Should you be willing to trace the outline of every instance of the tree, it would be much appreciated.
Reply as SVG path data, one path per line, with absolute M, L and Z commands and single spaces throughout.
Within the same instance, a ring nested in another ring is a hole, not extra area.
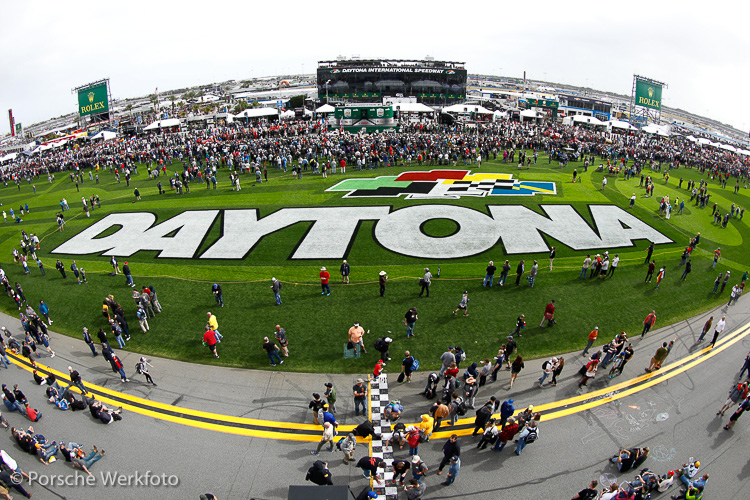
M 305 96 L 306 95 L 299 95 L 293 97 L 289 99 L 288 104 L 288 108 L 291 109 L 299 108 L 304 106 Z
M 250 107 L 246 101 L 242 100 L 237 103 L 237 104 L 233 109 L 233 113 L 236 114 L 240 113 Z

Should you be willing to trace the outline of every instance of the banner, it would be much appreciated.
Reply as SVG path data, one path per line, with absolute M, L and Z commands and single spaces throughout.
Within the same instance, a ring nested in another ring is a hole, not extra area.
M 109 111 L 109 107 L 107 87 L 106 82 L 95 86 L 82 89 L 78 91 L 78 95 L 79 115 L 82 116 L 93 114 L 105 113 Z
M 661 105 L 662 89 L 661 85 L 656 84 L 646 81 L 636 79 L 636 86 L 635 105 L 649 108 L 659 110 L 661 109 Z
M 12 109 L 8 109 L 9 116 L 9 120 L 11 132 L 12 136 L 15 137 L 15 127 L 13 114 Z

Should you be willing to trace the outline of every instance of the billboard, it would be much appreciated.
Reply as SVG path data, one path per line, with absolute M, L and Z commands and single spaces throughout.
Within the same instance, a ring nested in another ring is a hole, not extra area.
M 15 136 L 15 130 L 14 119 L 12 109 L 8 109 L 9 117 L 10 128 L 12 136 Z
M 661 85 L 638 79 L 636 81 L 636 86 L 635 105 L 657 110 L 661 110 L 662 87 Z
M 318 95 L 319 99 L 329 98 L 368 102 L 388 97 L 418 97 L 422 101 L 430 103 L 445 103 L 463 100 L 466 96 L 467 74 L 466 69 L 455 69 L 447 67 L 397 67 L 363 63 L 357 66 L 333 67 L 319 67 L 317 73 Z
M 80 89 L 78 91 L 78 98 L 79 114 L 81 117 L 93 114 L 105 113 L 109 111 L 108 92 L 106 83 L 102 83 L 97 85 Z
M 346 106 L 336 106 L 334 116 L 338 123 L 338 126 L 342 127 L 346 130 L 358 130 L 363 128 L 368 131 L 375 130 L 381 130 L 396 127 L 397 123 L 394 119 L 393 107 L 384 105 L 383 106 L 375 105 L 348 105 Z

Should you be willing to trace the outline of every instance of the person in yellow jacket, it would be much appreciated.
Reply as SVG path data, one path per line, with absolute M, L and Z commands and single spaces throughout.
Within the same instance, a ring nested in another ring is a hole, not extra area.
M 420 430 L 424 432 L 424 433 L 428 440 L 433 431 L 434 419 L 428 414 L 421 415 L 422 421 L 418 426 Z
M 214 331 L 216 335 L 217 342 L 220 342 L 223 337 L 219 332 L 218 327 L 218 322 L 217 317 L 210 312 L 207 312 L 209 329 Z

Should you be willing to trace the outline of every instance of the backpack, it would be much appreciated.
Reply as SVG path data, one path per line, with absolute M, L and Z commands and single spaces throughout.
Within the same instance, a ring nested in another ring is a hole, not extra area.
M 420 365 L 419 361 L 416 359 L 414 359 L 414 360 L 411 367 L 411 371 L 413 372 L 418 370 Z
M 542 365 L 542 369 L 546 371 L 547 367 L 549 363 L 548 359 L 547 361 L 544 361 Z
M 456 412 L 459 416 L 463 416 L 466 414 L 467 410 L 465 402 L 461 399 L 457 406 Z
M 340 451 L 341 451 L 341 446 L 342 442 L 346 439 L 346 437 L 342 437 L 341 440 L 340 438 L 336 444 L 336 449 Z
M 136 373 L 138 374 L 142 374 L 142 366 L 140 362 L 139 362 L 135 364 Z
M 537 440 L 538 436 L 536 429 L 531 429 L 525 438 L 526 445 L 532 443 Z
M 465 351 L 461 350 L 459 350 L 455 355 L 456 359 L 460 361 L 459 362 L 465 361 L 466 359 L 466 355 Z

